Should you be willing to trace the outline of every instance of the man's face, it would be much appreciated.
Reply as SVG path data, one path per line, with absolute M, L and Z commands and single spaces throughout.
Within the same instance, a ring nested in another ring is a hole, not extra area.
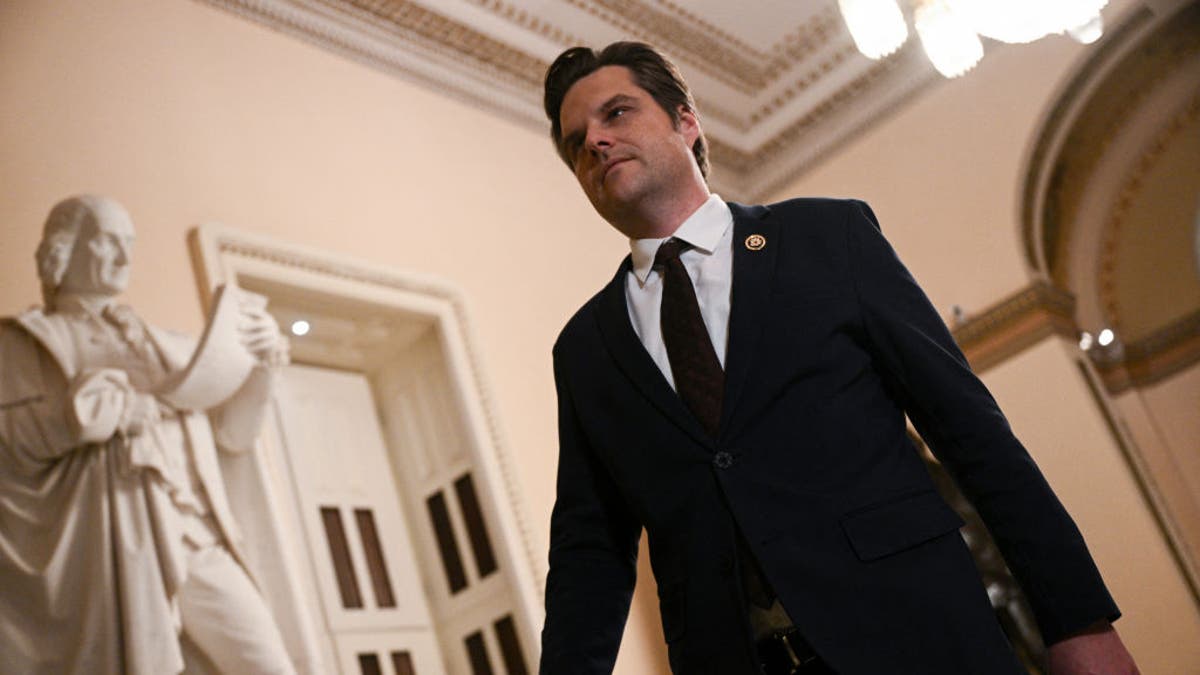
M 586 195 L 600 215 L 616 226 L 650 200 L 670 199 L 674 192 L 699 176 L 691 149 L 700 132 L 695 114 L 681 107 L 679 123 L 675 124 L 648 92 L 635 84 L 630 70 L 622 66 L 605 66 L 577 81 L 567 92 L 560 110 L 564 153 Z
M 134 235 L 134 229 L 127 213 L 122 209 L 106 205 L 94 212 L 82 228 L 59 291 L 83 294 L 116 295 L 124 291 L 128 284 Z

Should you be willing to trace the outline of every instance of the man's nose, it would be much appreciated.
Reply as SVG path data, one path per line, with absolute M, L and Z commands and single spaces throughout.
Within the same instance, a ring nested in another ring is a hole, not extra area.
M 592 127 L 588 132 L 585 142 L 585 146 L 587 150 L 599 156 L 612 147 L 612 138 L 604 129 L 597 127 Z
M 120 242 L 117 246 L 117 255 L 115 260 L 117 264 L 125 265 L 129 264 L 131 257 L 130 244 L 126 242 Z

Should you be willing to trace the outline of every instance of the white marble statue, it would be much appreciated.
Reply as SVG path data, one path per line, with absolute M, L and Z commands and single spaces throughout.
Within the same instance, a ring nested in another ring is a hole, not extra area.
M 223 487 L 216 451 L 241 452 L 253 448 L 270 398 L 273 367 L 286 360 L 286 343 L 272 317 L 258 306 L 242 307 L 237 325 L 243 346 L 258 360 L 246 381 L 233 395 L 211 410 L 177 410 L 154 394 L 165 380 L 187 365 L 196 341 L 146 325 L 131 308 L 115 301 L 128 282 L 135 230 L 125 209 L 104 197 L 80 196 L 62 201 L 51 210 L 36 257 L 46 305 L 0 321 L 0 672 L 29 674 L 120 673 L 160 675 L 184 670 L 183 641 L 189 654 L 201 653 L 205 669 L 228 673 L 293 673 L 277 627 L 243 563 L 237 530 Z

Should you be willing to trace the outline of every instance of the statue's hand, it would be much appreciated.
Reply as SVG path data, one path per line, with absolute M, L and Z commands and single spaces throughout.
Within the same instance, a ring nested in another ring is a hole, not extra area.
M 153 395 L 137 391 L 130 385 L 127 373 L 119 369 L 106 368 L 86 371 L 75 378 L 69 392 L 68 420 L 80 443 L 104 443 L 119 433 L 129 437 L 139 435 L 162 419 L 161 404 Z
M 241 308 L 239 327 L 241 342 L 260 362 L 266 365 L 282 365 L 287 362 L 288 342 L 281 333 L 276 321 L 264 308 L 250 304 L 243 304 Z
M 157 399 L 150 394 L 134 393 L 127 399 L 120 423 L 118 428 L 127 436 L 135 436 L 141 434 L 155 424 L 161 421 L 161 408 Z
M 87 370 L 75 377 L 69 389 L 67 417 L 72 432 L 80 443 L 102 443 L 108 441 L 120 429 L 128 402 L 135 394 L 124 371 L 111 368 Z

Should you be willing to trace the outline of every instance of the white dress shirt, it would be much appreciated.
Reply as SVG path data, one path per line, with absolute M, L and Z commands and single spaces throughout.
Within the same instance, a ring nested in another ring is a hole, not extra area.
M 729 207 L 717 194 L 711 194 L 708 200 L 687 218 L 670 237 L 684 241 L 691 245 L 680 257 L 694 286 L 702 318 L 722 368 L 725 364 L 731 302 L 733 217 Z M 626 284 L 626 295 L 631 323 L 640 340 L 671 386 L 675 387 L 661 328 L 662 276 L 659 269 L 653 269 L 653 262 L 659 246 L 668 239 L 630 239 L 632 266 Z

